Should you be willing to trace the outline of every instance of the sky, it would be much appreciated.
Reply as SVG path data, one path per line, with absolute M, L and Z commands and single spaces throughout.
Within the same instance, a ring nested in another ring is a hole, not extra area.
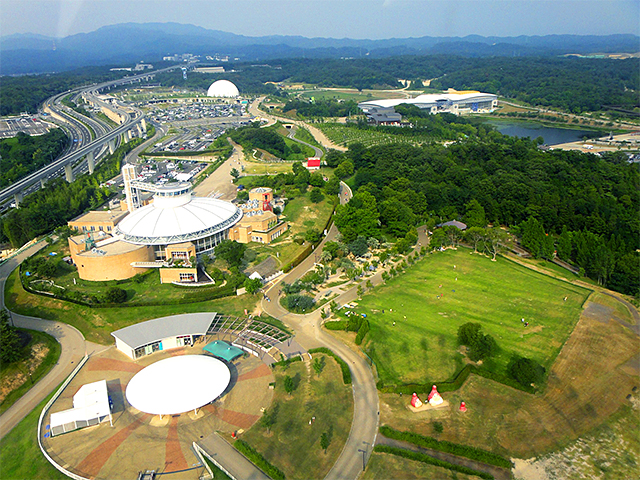
M 465 36 L 471 34 L 490 36 L 543 35 L 552 34 L 584 34 L 603 35 L 621 33 L 640 34 L 640 1 L 634 0 L 147 0 L 0 0 L 0 34 L 31 33 L 57 37 L 93 31 L 102 26 L 130 22 L 177 22 L 251 36 L 276 35 L 299 35 L 307 37 L 360 38 L 375 39 L 432 36 Z

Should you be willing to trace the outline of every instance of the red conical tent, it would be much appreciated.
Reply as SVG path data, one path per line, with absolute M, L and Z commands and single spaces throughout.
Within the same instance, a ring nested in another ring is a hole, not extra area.
M 436 385 L 433 385 L 432 390 L 429 394 L 427 399 L 430 401 L 434 395 L 439 395 Z
M 467 408 L 465 402 L 463 402 L 465 401 L 461 402 L 459 409 L 462 412 L 466 412 L 467 410 Z

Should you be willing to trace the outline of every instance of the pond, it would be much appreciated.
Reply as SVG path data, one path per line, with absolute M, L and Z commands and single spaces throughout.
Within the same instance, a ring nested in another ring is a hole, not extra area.
M 589 138 L 600 137 L 605 133 L 592 130 L 582 130 L 552 127 L 533 122 L 520 122 L 496 120 L 489 120 L 488 123 L 496 127 L 499 132 L 505 135 L 517 137 L 527 137 L 534 139 L 540 136 L 544 139 L 544 144 L 550 145 L 554 145 L 582 140 L 585 136 Z

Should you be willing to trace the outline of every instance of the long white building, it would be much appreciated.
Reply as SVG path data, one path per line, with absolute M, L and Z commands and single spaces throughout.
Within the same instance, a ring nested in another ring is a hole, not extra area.
M 358 104 L 359 108 L 368 116 L 375 120 L 385 115 L 394 114 L 396 106 L 403 104 L 415 105 L 419 108 L 429 110 L 430 114 L 435 114 L 445 112 L 454 114 L 469 113 L 485 113 L 492 112 L 497 106 L 497 95 L 475 91 L 457 91 L 450 89 L 447 93 L 435 94 L 426 94 L 420 95 L 414 98 L 400 99 L 389 99 L 369 100 Z

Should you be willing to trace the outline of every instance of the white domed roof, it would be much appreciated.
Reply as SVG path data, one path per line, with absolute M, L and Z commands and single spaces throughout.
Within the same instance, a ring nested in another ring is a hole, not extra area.
M 222 200 L 202 197 L 192 197 L 190 191 L 178 191 L 178 187 L 164 192 L 157 192 L 153 203 L 136 210 L 123 219 L 116 227 L 116 233 L 124 236 L 124 240 L 130 243 L 149 245 L 163 245 L 188 241 L 193 241 L 204 238 L 229 228 L 242 218 L 242 211 L 233 204 Z
M 212 97 L 235 97 L 239 96 L 239 91 L 237 87 L 231 82 L 227 80 L 219 80 L 211 84 L 207 92 L 207 96 Z

